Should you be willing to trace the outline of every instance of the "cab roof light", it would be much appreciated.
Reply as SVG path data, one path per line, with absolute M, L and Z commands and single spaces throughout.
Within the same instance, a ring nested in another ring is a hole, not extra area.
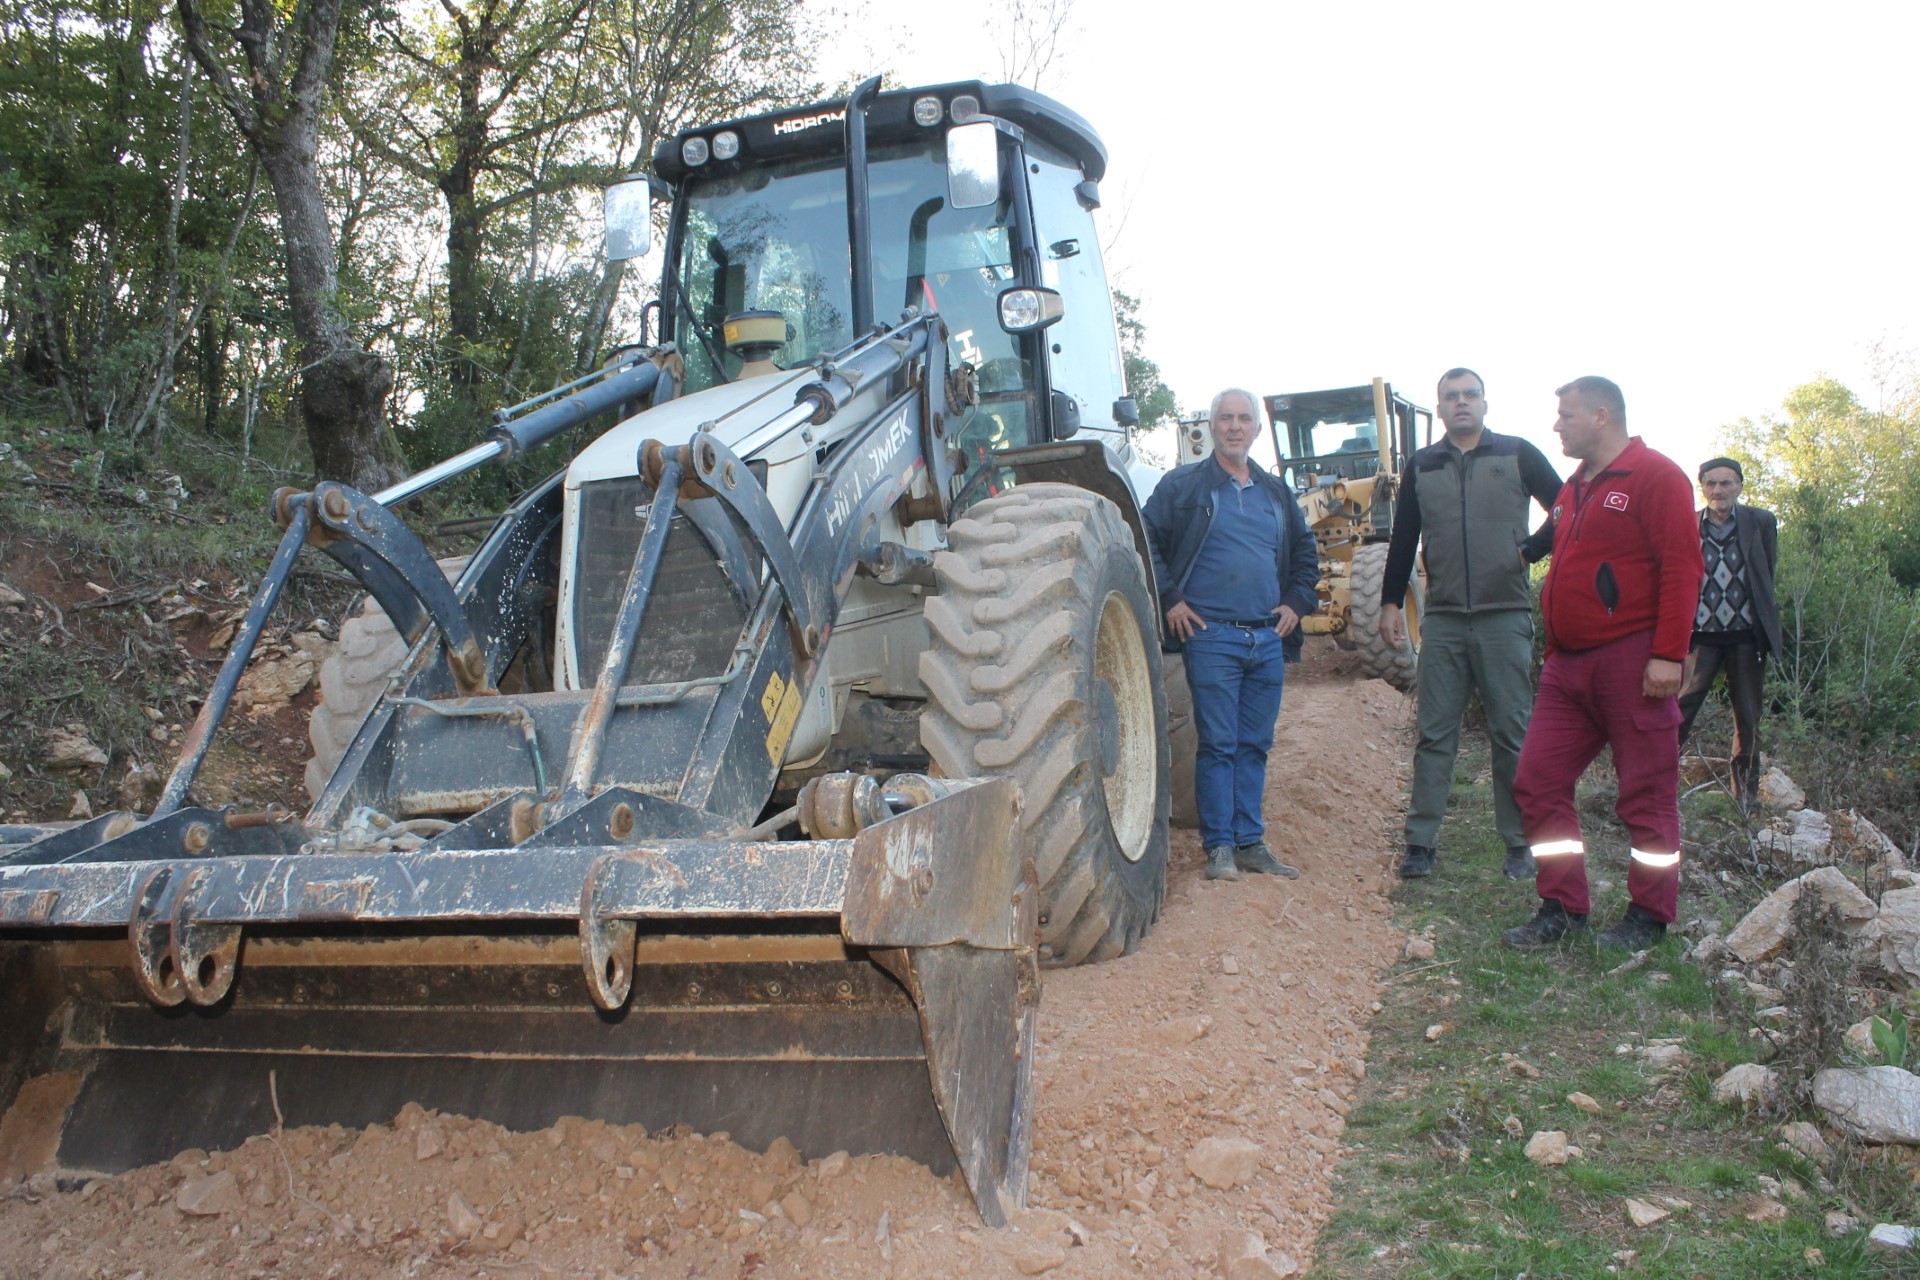
M 912 109 L 914 122 L 921 127 L 930 127 L 938 125 L 942 120 L 944 113 L 943 105 L 937 96 L 928 95 L 917 98 L 914 102 Z
M 980 117 L 982 113 L 980 100 L 970 93 L 955 96 L 949 105 L 949 116 L 955 124 L 964 124 Z
M 695 136 L 682 141 L 681 158 L 688 167 L 698 167 L 705 164 L 710 156 L 709 142 L 704 138 Z
M 715 135 L 712 140 L 712 157 L 718 161 L 727 161 L 736 157 L 740 151 L 740 139 L 738 134 L 731 130 L 725 130 Z

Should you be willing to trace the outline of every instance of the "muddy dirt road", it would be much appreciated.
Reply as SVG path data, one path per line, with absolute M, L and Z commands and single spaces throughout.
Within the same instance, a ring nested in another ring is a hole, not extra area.
M 1398 954 L 1384 890 L 1401 802 L 1409 705 L 1384 683 L 1358 680 L 1322 647 L 1305 668 L 1292 668 L 1268 795 L 1269 839 L 1304 878 L 1205 882 L 1194 833 L 1177 831 L 1166 914 L 1137 956 L 1046 976 L 1030 1210 L 1011 1231 L 985 1232 L 958 1184 L 891 1157 L 800 1162 L 790 1149 L 751 1154 L 723 1140 L 570 1121 L 533 1135 L 413 1110 L 371 1130 L 290 1130 L 227 1153 L 186 1152 L 172 1162 L 63 1192 L 43 1184 L 16 1186 L 0 1200 L 0 1277 L 115 1280 L 214 1277 L 849 1277 L 1217 1275 L 1237 1256 L 1236 1276 L 1288 1275 L 1309 1262 L 1354 1085 L 1365 1071 L 1366 1030 L 1379 974 Z

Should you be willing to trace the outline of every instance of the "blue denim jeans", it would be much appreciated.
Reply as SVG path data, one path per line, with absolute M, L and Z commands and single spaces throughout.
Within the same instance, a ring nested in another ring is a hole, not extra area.
M 1262 807 L 1267 760 L 1282 699 L 1284 676 L 1283 640 L 1269 628 L 1247 629 L 1210 621 L 1205 631 L 1195 630 L 1185 646 L 1186 669 L 1193 700 L 1198 746 L 1195 770 L 1195 789 L 1203 846 L 1252 844 L 1264 838 Z

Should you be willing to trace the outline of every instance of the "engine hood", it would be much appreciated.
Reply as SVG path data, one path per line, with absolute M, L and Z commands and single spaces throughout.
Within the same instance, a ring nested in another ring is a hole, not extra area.
M 793 406 L 795 389 L 818 374 L 811 367 L 805 367 L 719 385 L 663 404 L 620 422 L 583 449 L 569 466 L 565 484 L 568 491 L 577 491 L 584 482 L 638 475 L 637 451 L 642 441 L 653 438 L 670 445 L 688 442 L 701 426 L 711 422 L 713 437 L 744 456 L 759 452 L 767 442 L 752 439 L 762 426 L 776 415 Z

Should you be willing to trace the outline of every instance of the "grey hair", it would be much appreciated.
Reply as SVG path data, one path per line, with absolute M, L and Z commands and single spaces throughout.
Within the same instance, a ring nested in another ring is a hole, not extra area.
M 1238 394 L 1246 398 L 1254 414 L 1257 426 L 1261 417 L 1262 401 L 1251 392 L 1239 387 L 1229 387 L 1217 393 L 1210 406 L 1209 422 L 1217 418 L 1221 404 L 1227 396 Z

